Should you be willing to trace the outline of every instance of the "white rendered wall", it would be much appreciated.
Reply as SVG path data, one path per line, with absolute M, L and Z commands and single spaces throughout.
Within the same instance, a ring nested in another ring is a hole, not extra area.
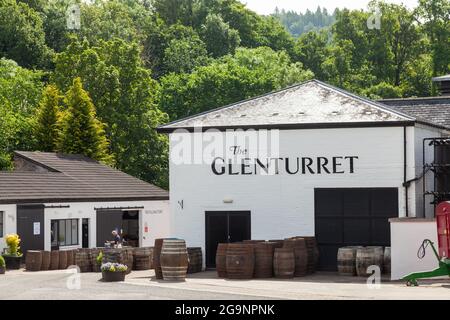
M 397 280 L 413 272 L 428 271 L 435 270 L 438 266 L 438 262 L 430 246 L 426 250 L 426 256 L 422 259 L 418 259 L 417 254 L 418 250 L 424 239 L 428 239 L 434 242 L 437 248 L 437 232 L 436 221 L 433 219 L 408 218 L 410 219 L 391 219 L 391 280 Z
M 251 210 L 251 234 L 253 239 L 273 239 L 299 235 L 314 235 L 314 188 L 354 188 L 390 187 L 399 188 L 399 216 L 405 216 L 405 202 L 404 189 L 402 185 L 404 177 L 403 170 L 404 166 L 403 141 L 404 134 L 403 127 L 376 128 L 308 129 L 302 130 L 280 130 L 280 157 L 306 156 L 311 157 L 323 156 L 327 157 L 352 155 L 359 157 L 353 174 L 291 175 L 276 175 L 268 176 L 254 175 L 244 176 L 214 175 L 209 164 L 199 164 L 195 165 L 170 163 L 170 187 L 172 236 L 186 239 L 188 246 L 205 246 L 205 210 Z M 408 172 L 414 176 L 414 156 L 408 156 Z M 412 191 L 409 198 L 411 208 L 415 207 L 415 195 Z M 410 140 L 414 135 L 414 128 L 409 126 L 407 134 Z M 413 142 L 408 147 L 408 155 L 414 155 Z M 171 151 L 174 146 L 173 138 L 178 139 L 177 134 L 171 134 Z M 223 199 L 232 199 L 233 203 L 224 203 Z M 180 135 L 193 135 L 188 133 Z
M 140 246 L 152 246 L 155 238 L 166 237 L 169 235 L 169 209 L 168 200 L 163 201 L 135 201 L 113 202 L 87 202 L 65 203 L 47 203 L 46 206 L 64 206 L 68 204 L 69 208 L 46 208 L 44 222 L 45 250 L 50 250 L 51 246 L 51 220 L 58 219 L 79 219 L 79 225 L 78 246 L 69 246 L 60 248 L 63 250 L 81 247 L 82 241 L 82 219 L 85 218 L 89 219 L 89 247 L 96 247 L 97 242 L 96 235 L 96 212 L 95 208 L 130 207 L 144 207 L 144 209 L 140 209 Z M 147 232 L 143 227 L 147 226 Z
M 1 205 L 0 203 L 0 212 L 4 212 L 3 216 L 4 230 L 3 237 L 0 237 L 0 252 L 3 252 L 3 249 L 6 248 L 5 237 L 8 234 L 12 233 L 16 233 L 16 205 Z

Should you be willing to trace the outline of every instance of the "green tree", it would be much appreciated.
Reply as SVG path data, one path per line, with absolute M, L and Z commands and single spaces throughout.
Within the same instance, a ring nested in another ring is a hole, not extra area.
M 433 60 L 433 76 L 445 74 L 449 72 L 450 56 L 450 0 L 419 0 L 419 5 L 416 11 L 419 18 L 423 20 L 424 24 L 424 28 L 430 40 Z
M 65 102 L 67 109 L 61 123 L 61 134 L 58 143 L 58 151 L 71 154 L 82 154 L 96 160 L 111 164 L 113 159 L 108 150 L 109 144 L 104 131 L 104 124 L 99 121 L 96 117 L 96 111 L 91 99 L 88 94 L 83 88 L 80 78 L 75 78 L 72 85 L 66 95 Z
M 39 14 L 24 3 L 17 3 L 16 0 L 0 0 L 0 56 L 14 60 L 20 65 L 24 67 L 36 68 L 49 67 L 51 61 L 52 51 L 46 46 L 42 20 Z
M 206 64 L 208 60 L 206 46 L 199 38 L 193 39 L 172 39 L 168 45 L 164 52 L 164 65 L 166 72 L 185 73 L 191 72 L 195 67 Z
M 225 23 L 220 15 L 213 14 L 209 14 L 206 18 L 205 23 L 203 27 L 202 36 L 203 40 L 206 44 L 207 49 L 210 54 L 214 57 L 219 57 L 230 53 L 233 54 L 235 50 L 238 46 L 240 42 L 239 32 L 233 29 L 226 23 Z
M 107 124 L 106 131 L 110 144 L 111 150 L 115 157 L 116 165 L 119 169 L 132 175 L 164 187 L 168 186 L 167 173 L 167 152 L 168 144 L 167 137 L 156 133 L 155 128 L 159 125 L 167 121 L 167 116 L 156 107 L 155 98 L 158 88 L 158 83 L 151 78 L 150 71 L 144 67 L 141 57 L 141 49 L 137 43 L 128 43 L 120 39 L 114 39 L 110 41 L 100 41 L 98 46 L 90 46 L 87 41 L 81 42 L 74 38 L 66 50 L 56 56 L 56 69 L 52 77 L 53 81 L 62 90 L 67 90 L 72 78 L 81 77 L 85 89 L 89 94 L 97 110 L 98 116 L 101 121 Z
M 330 56 L 323 62 L 322 66 L 330 82 L 342 88 L 348 88 L 351 76 L 353 71 L 352 66 L 352 52 L 354 51 L 354 47 L 353 43 L 349 40 L 343 40 L 330 48 Z
M 298 39 L 295 45 L 295 60 L 300 61 L 304 66 L 312 71 L 315 75 L 317 79 L 323 80 L 327 80 L 323 71 L 322 65 L 325 61 L 328 55 L 328 33 L 325 31 L 315 32 L 317 31 L 311 31 L 301 35 Z
M 54 152 L 57 148 L 57 142 L 59 138 L 59 128 L 60 104 L 61 97 L 57 88 L 53 85 L 48 85 L 44 90 L 36 115 L 36 123 L 34 129 L 36 139 L 39 150 L 47 152 Z
M 276 52 L 266 46 L 253 49 L 238 48 L 234 56 L 226 56 L 206 66 L 198 67 L 190 74 L 169 74 L 161 79 L 161 88 L 159 100 L 160 108 L 169 114 L 171 120 L 177 119 L 248 98 L 279 89 L 291 84 L 313 78 L 313 74 L 308 70 L 304 70 L 301 63 L 292 63 L 288 55 L 284 52 Z

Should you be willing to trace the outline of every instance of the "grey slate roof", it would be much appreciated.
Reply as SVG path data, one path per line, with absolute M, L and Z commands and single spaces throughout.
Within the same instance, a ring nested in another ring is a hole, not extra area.
M 413 98 L 399 99 L 389 99 L 379 100 L 379 102 L 399 111 L 410 115 L 418 119 L 423 119 L 445 127 L 450 128 L 450 96 L 441 96 L 439 97 Z
M 266 126 L 281 127 L 299 127 L 317 124 L 330 127 L 334 125 L 343 126 L 355 124 L 370 124 L 387 125 L 402 122 L 415 122 L 415 118 L 396 109 L 392 109 L 387 106 L 355 95 L 317 80 L 312 80 L 289 87 L 285 89 L 209 111 L 190 117 L 169 123 L 158 128 L 158 132 L 170 132 L 176 129 L 183 128 L 191 129 L 195 127 L 212 128 L 239 127 L 262 127 Z
M 0 171 L 0 203 L 39 202 L 102 201 L 149 200 L 164 200 L 169 198 L 168 192 L 158 187 L 80 155 L 69 155 L 53 153 L 35 152 L 15 152 L 15 155 L 42 167 L 46 168 L 49 172 L 17 171 Z

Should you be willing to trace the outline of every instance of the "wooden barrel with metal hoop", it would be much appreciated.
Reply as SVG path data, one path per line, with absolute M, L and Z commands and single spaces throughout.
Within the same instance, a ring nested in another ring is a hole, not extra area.
M 253 277 L 255 261 L 254 250 L 254 244 L 236 243 L 229 243 L 228 246 L 226 256 L 226 262 L 227 278 L 234 279 L 250 279 Z
M 50 269 L 51 259 L 51 252 L 49 251 L 42 251 L 42 259 L 41 270 L 44 271 L 48 270 Z
M 216 256 L 215 263 L 216 261 L 216 268 L 217 274 L 219 278 L 225 278 L 227 277 L 226 266 L 226 256 L 228 245 L 228 243 L 219 243 L 217 247 Z
M 294 250 L 295 260 L 295 270 L 294 275 L 297 277 L 305 276 L 307 274 L 308 260 L 308 256 L 307 251 L 306 242 L 304 238 L 288 238 L 290 239 L 285 239 L 283 248 L 290 248 Z
M 28 250 L 26 253 L 25 263 L 26 265 L 26 270 L 29 271 L 39 271 L 41 270 L 42 262 L 42 251 L 32 250 Z
M 274 242 L 261 242 L 255 244 L 254 247 L 255 258 L 254 275 L 255 278 L 268 278 L 273 277 L 273 261 L 274 251 L 278 244 Z
M 164 239 L 161 251 L 160 261 L 164 280 L 175 281 L 184 281 L 186 277 L 188 266 L 188 255 L 185 241 L 181 239 Z
M 187 272 L 190 274 L 190 273 L 194 273 L 201 272 L 202 270 L 203 261 L 202 256 L 202 251 L 201 247 L 188 247 L 187 250 L 189 259 Z
M 51 257 L 50 270 L 58 270 L 59 266 L 59 252 L 58 250 L 55 250 L 51 251 Z
M 148 270 L 152 268 L 153 251 L 153 247 L 143 247 L 139 248 L 134 248 L 133 253 L 133 270 Z
M 67 267 L 67 251 L 64 251 L 60 250 L 59 253 L 59 265 L 58 269 L 66 269 Z
M 155 239 L 153 254 L 153 266 L 155 270 L 155 273 L 156 279 L 163 279 L 163 276 L 161 266 L 160 257 L 163 243 L 164 239 L 160 238 L 161 239 Z
M 274 276 L 277 278 L 293 278 L 295 270 L 295 256 L 293 248 L 275 248 L 274 251 L 273 265 L 274 271 Z

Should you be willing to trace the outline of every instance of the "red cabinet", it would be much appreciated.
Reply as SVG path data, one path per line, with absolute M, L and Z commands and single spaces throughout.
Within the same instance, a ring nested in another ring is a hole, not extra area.
M 439 255 L 442 257 L 450 258 L 450 201 L 446 201 L 448 202 L 443 202 L 438 205 L 436 209 L 436 219 L 438 235 Z

